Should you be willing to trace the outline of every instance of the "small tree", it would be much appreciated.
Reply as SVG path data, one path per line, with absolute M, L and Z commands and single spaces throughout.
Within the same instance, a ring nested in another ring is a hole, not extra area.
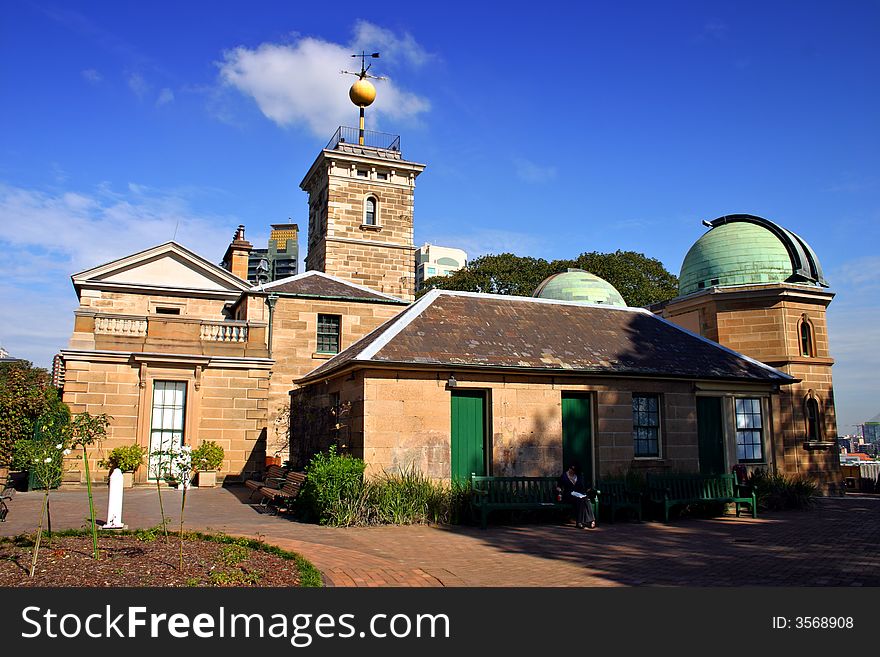
M 182 492 L 179 527 L 179 571 L 183 571 L 184 519 L 186 494 L 194 474 L 192 449 L 188 444 L 166 450 L 155 450 L 150 454 L 158 459 L 160 472 L 164 463 L 167 470 L 164 475 L 178 480 Z M 165 529 L 167 538 L 166 522 L 163 509 L 163 529 Z M 157 481 L 161 475 L 157 472 Z M 160 494 L 160 506 L 161 504 L 161 492 Z
M 71 452 L 66 443 L 69 418 L 65 405 L 54 412 L 45 413 L 39 417 L 34 428 L 34 436 L 27 450 L 30 470 L 38 487 L 45 491 L 38 524 L 29 576 L 33 578 L 37 564 L 43 529 L 44 519 L 50 518 L 49 499 L 49 491 L 60 482 L 61 464 L 64 456 Z M 49 521 L 49 534 L 48 539 L 51 544 L 51 522 Z
M 106 414 L 94 415 L 84 412 L 75 416 L 70 424 L 69 430 L 71 447 L 81 448 L 88 494 L 90 518 L 93 542 L 93 557 L 97 560 L 99 556 L 97 537 L 97 528 L 87 448 L 94 443 L 106 438 L 109 425 L 112 418 Z

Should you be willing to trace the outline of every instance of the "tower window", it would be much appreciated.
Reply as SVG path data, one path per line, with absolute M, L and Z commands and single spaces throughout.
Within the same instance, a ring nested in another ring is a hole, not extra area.
M 800 329 L 799 334 L 801 355 L 805 357 L 814 357 L 815 355 L 813 336 L 812 326 L 805 314 L 800 321 Z
M 357 176 L 367 178 L 368 176 L 368 171 L 366 170 L 358 169 L 357 172 Z
M 810 441 L 821 441 L 821 434 L 819 420 L 819 407 L 818 402 L 815 398 L 811 397 L 806 400 L 805 404 L 807 427 L 807 439 Z
M 364 224 L 373 226 L 377 225 L 377 202 L 375 198 L 371 196 L 366 199 L 365 204 Z
M 377 172 L 377 179 L 380 180 L 387 180 L 389 175 L 385 172 Z

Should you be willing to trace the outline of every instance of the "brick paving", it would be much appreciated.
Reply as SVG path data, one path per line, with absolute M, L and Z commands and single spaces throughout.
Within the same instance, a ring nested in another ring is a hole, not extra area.
M 470 526 L 392 526 L 361 528 L 328 528 L 263 513 L 257 505 L 248 504 L 247 492 L 239 487 L 191 490 L 187 495 L 186 528 L 215 531 L 258 538 L 304 555 L 322 571 L 326 584 L 333 586 L 741 586 L 880 586 L 880 497 L 821 498 L 812 511 L 767 512 L 758 519 L 727 517 L 709 520 L 682 518 L 667 525 L 657 522 L 604 524 L 592 532 L 552 523 L 492 524 L 486 531 Z M 85 490 L 62 490 L 51 493 L 52 528 L 82 527 L 88 522 Z M 126 492 L 123 519 L 132 529 L 158 525 L 160 516 L 155 489 L 137 488 Z M 42 494 L 18 493 L 10 504 L 8 521 L 0 525 L 0 536 L 35 531 Z M 163 490 L 166 516 L 177 522 L 181 493 Z M 100 487 L 95 496 L 99 519 L 106 511 L 106 488 Z

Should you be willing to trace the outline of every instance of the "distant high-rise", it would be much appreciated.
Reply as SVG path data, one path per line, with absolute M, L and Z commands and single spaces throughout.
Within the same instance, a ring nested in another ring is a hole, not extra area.
M 267 268 L 265 281 L 270 282 L 298 274 L 298 224 L 271 224 L 272 229 L 268 243 L 268 249 L 252 249 L 248 258 L 248 281 L 258 283 L 258 270 L 259 264 L 263 259 Z
M 461 249 L 434 245 L 426 243 L 416 251 L 416 289 L 421 289 L 426 279 L 437 276 L 447 276 L 467 265 L 467 253 Z

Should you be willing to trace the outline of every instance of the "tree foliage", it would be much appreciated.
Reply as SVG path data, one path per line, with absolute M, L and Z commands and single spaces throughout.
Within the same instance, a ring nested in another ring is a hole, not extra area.
M 30 362 L 20 362 L 0 364 L 0 465 L 7 465 L 11 458 L 14 444 L 19 441 L 33 438 L 36 421 L 41 415 L 58 413 L 63 405 L 57 389 L 53 386 L 50 373 L 45 369 L 34 367 Z
M 550 275 L 563 272 L 570 268 L 582 269 L 602 278 L 615 287 L 629 306 L 640 307 L 675 297 L 678 293 L 678 278 L 667 271 L 660 261 L 636 252 L 619 250 L 612 253 L 584 252 L 576 258 L 550 261 L 508 253 L 482 256 L 474 259 L 464 268 L 446 277 L 434 277 L 427 279 L 420 295 L 431 289 L 441 289 L 480 292 L 507 295 L 531 296 L 540 283 Z

